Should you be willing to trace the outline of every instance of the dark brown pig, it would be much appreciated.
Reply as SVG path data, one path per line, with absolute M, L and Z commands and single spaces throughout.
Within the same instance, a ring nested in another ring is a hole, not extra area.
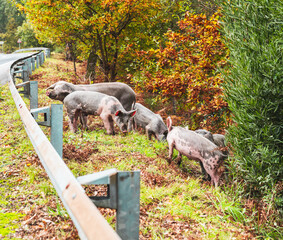
M 166 121 L 168 129 L 167 141 L 169 145 L 169 158 L 171 160 L 174 148 L 179 152 L 178 157 L 178 164 L 180 164 L 182 159 L 182 155 L 186 156 L 190 159 L 196 160 L 201 162 L 206 172 L 210 175 L 212 184 L 214 183 L 215 187 L 219 186 L 218 185 L 221 174 L 219 168 L 222 164 L 224 160 L 227 156 L 222 153 L 215 144 L 202 136 L 198 134 L 193 131 L 180 127 L 172 127 L 172 121 L 169 116 Z
M 100 83 L 85 85 L 74 85 L 74 84 L 63 81 L 59 81 L 45 89 L 48 90 L 52 90 L 46 92 L 47 96 L 55 100 L 59 100 L 63 102 L 64 98 L 69 94 L 75 91 L 91 91 L 103 93 L 117 98 L 125 109 L 125 110 L 130 111 L 132 106 L 132 104 L 136 102 L 136 97 L 135 93 L 131 87 L 130 87 L 126 84 L 118 82 Z
M 106 128 L 107 134 L 115 135 L 113 122 L 115 122 L 118 126 L 122 132 L 127 132 L 128 123 L 131 118 L 135 115 L 136 111 L 134 110 L 130 111 L 126 111 L 118 100 L 117 98 L 101 93 L 97 92 L 85 91 L 75 91 L 67 96 L 63 101 L 68 113 L 70 129 L 74 132 L 78 131 L 77 130 L 77 123 L 78 117 L 82 118 L 83 129 L 85 129 L 87 124 L 86 119 L 87 115 L 99 115 L 104 123 L 104 127 Z
M 134 107 L 135 111 L 136 109 L 137 111 L 133 119 L 133 123 L 132 124 L 134 129 L 136 129 L 140 127 L 144 129 L 145 129 L 147 137 L 151 139 L 152 134 L 158 141 L 166 140 L 166 138 L 168 131 L 167 127 L 159 114 L 156 114 L 146 107 L 139 103 L 136 103 Z M 130 128 L 131 130 L 131 125 Z

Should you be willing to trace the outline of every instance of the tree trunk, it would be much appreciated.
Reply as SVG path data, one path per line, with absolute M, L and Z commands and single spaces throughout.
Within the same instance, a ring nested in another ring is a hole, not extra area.
M 72 59 L 71 45 L 72 44 L 68 42 L 66 43 L 65 52 L 65 60 L 67 61 L 71 61 Z
M 111 64 L 110 71 L 110 80 L 111 82 L 115 81 L 115 80 L 117 73 L 116 69 L 117 65 L 118 53 L 118 39 L 116 36 L 115 41 L 116 48 L 113 58 L 113 63 Z
M 93 83 L 96 77 L 96 66 L 98 58 L 97 54 L 96 53 L 96 49 L 94 49 L 90 52 L 87 62 L 87 68 L 85 77 L 87 80 L 88 78 L 90 83 Z
M 69 42 L 67 42 L 66 45 L 66 55 L 65 60 L 68 61 L 73 61 L 74 72 L 76 75 L 76 52 L 74 48 L 75 48 L 75 45 L 73 43 Z

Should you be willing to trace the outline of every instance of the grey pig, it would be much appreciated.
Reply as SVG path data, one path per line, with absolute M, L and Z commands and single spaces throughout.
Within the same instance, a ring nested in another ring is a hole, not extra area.
M 131 111 L 132 104 L 136 102 L 136 97 L 135 93 L 131 87 L 130 87 L 126 84 L 118 82 L 100 83 L 85 85 L 74 85 L 74 84 L 63 81 L 58 81 L 47 88 L 46 90 L 53 90 L 51 91 L 47 91 L 46 93 L 48 97 L 55 100 L 59 100 L 63 102 L 64 98 L 69 94 L 75 91 L 91 91 L 103 93 L 112 96 L 116 97 L 127 111 Z
M 224 147 L 226 146 L 225 143 L 225 136 L 221 134 L 213 134 L 213 140 L 216 145 L 220 147 Z
M 99 115 L 103 122 L 107 132 L 107 134 L 115 135 L 113 122 L 115 122 L 118 126 L 122 132 L 127 132 L 128 123 L 131 118 L 135 115 L 136 111 L 134 110 L 130 111 L 126 111 L 118 100 L 117 98 L 101 93 L 97 92 L 85 91 L 75 91 L 67 96 L 63 101 L 66 108 L 69 119 L 69 124 L 70 128 L 73 132 L 77 132 L 77 121 L 78 117 L 82 118 L 83 129 L 85 129 L 87 124 L 86 119 L 87 115 Z
M 195 132 L 203 136 L 208 139 L 214 143 L 219 147 L 225 147 L 225 136 L 221 134 L 213 134 L 210 132 L 204 129 L 197 129 L 199 130 L 195 130 Z
M 166 138 L 168 131 L 167 127 L 159 114 L 156 114 L 146 107 L 139 103 L 136 103 L 134 107 L 133 108 L 137 111 L 133 119 L 132 119 L 130 125 L 131 123 L 130 130 L 131 130 L 132 126 L 135 130 L 139 127 L 145 129 L 147 136 L 150 140 L 152 135 L 156 137 L 158 141 L 166 140 Z
M 213 184 L 217 187 L 221 176 L 221 172 L 219 172 L 219 168 L 227 156 L 222 153 L 214 143 L 205 138 L 198 134 L 193 131 L 180 127 L 172 127 L 172 121 L 169 116 L 166 121 L 168 129 L 167 141 L 169 145 L 169 157 L 170 161 L 171 161 L 174 148 L 179 152 L 178 157 L 178 164 L 180 164 L 182 160 L 182 155 L 184 155 L 191 159 L 200 161 L 206 171 L 211 177 L 211 184 Z

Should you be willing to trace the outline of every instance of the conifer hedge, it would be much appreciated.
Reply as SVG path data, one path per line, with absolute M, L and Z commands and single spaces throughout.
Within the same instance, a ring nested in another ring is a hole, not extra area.
M 282 122 L 283 116 L 283 46 L 283 1 L 275 0 L 255 0 L 251 1 L 245 0 L 233 0 L 222 2 L 223 14 L 223 31 L 230 54 L 230 68 L 225 75 L 225 89 L 226 99 L 233 116 L 234 124 L 228 128 L 228 140 L 231 144 L 232 156 L 230 160 L 230 169 L 233 174 L 233 181 L 242 183 L 245 192 L 250 196 L 266 199 L 267 202 L 278 209 L 283 209 L 283 168 L 282 151 L 283 147 L 282 140 L 283 126 Z

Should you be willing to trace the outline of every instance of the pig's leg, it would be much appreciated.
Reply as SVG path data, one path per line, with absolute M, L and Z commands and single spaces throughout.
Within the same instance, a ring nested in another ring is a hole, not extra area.
M 211 181 L 211 177 L 210 176 L 206 171 L 203 165 L 202 161 L 200 161 L 200 164 L 203 176 L 203 180 Z
M 111 135 L 115 135 L 114 129 L 114 125 L 113 120 L 111 115 L 101 114 L 100 116 L 103 121 L 105 129 L 106 129 L 107 133 L 107 134 Z
M 135 125 L 134 127 L 135 123 L 134 118 L 131 118 L 128 123 L 128 132 L 133 131 L 131 130 L 135 131 Z
M 214 184 L 216 188 L 218 187 L 219 179 L 220 179 L 220 175 L 217 170 L 216 168 L 215 171 L 214 170 L 211 174 L 211 185 L 213 185 Z
M 170 165 L 171 162 L 174 148 L 174 145 L 172 141 L 169 142 L 168 140 L 169 150 L 169 157 L 168 155 L 169 161 L 168 161 Z
M 153 132 L 151 131 L 149 126 L 147 124 L 146 128 L 145 126 L 146 134 L 149 140 L 151 140 L 151 138 L 153 134 Z
M 73 125 L 75 132 L 77 131 L 78 127 L 77 128 L 77 123 L 78 119 L 81 114 L 81 111 L 80 110 L 76 110 L 74 116 L 73 121 Z
M 209 175 L 210 175 L 211 179 L 211 183 L 212 185 L 214 184 L 216 188 L 218 185 L 218 183 L 220 178 L 220 174 L 218 174 L 218 166 L 214 165 L 213 164 L 211 160 L 210 162 L 210 158 L 209 160 L 204 160 L 204 168 Z
M 74 120 L 73 116 L 68 115 L 69 119 L 68 123 L 69 121 L 69 127 L 71 131 L 75 133 L 77 131 L 74 129 L 73 122 L 73 118 Z
M 80 120 L 82 127 L 83 130 L 86 130 L 87 128 L 87 114 L 86 114 L 82 112 L 80 114 Z
M 182 160 L 182 155 L 179 151 L 177 158 L 178 162 L 177 160 L 177 163 L 180 167 Z
M 87 114 L 82 114 L 83 124 L 83 129 L 88 129 L 87 124 Z
M 76 109 L 70 111 L 68 111 L 69 123 L 70 130 L 75 133 L 77 130 L 76 115 Z

